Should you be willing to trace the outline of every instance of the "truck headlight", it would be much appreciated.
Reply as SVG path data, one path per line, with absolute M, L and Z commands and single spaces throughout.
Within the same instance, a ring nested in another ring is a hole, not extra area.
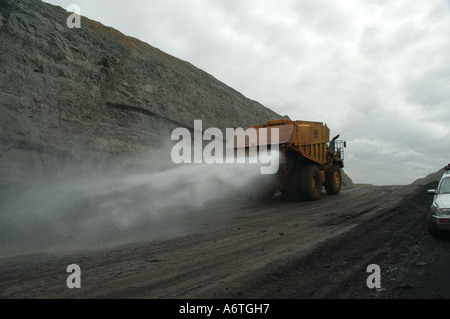
M 450 209 L 446 208 L 439 208 L 438 210 L 439 214 L 446 215 L 450 215 Z

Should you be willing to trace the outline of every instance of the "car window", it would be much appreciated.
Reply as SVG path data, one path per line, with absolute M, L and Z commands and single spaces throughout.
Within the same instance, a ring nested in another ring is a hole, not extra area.
M 439 188 L 439 194 L 450 194 L 450 178 L 446 178 L 441 181 L 441 184 Z

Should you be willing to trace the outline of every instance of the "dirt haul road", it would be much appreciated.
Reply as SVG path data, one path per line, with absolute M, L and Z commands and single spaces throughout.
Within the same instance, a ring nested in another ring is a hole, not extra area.
M 157 242 L 137 243 L 120 248 L 61 256 L 57 254 L 26 256 L 3 259 L 0 263 L 0 297 L 7 298 L 240 298 L 450 298 L 450 280 L 447 272 L 450 259 L 448 240 L 435 240 L 425 230 L 424 215 L 432 199 L 423 192 L 423 187 L 411 186 L 359 186 L 342 192 L 339 196 L 324 196 L 317 202 L 293 202 L 281 195 L 263 204 L 216 202 L 190 215 L 191 220 L 198 226 L 188 235 Z M 69 264 L 78 264 L 81 270 L 81 289 L 68 289 L 66 283 L 68 276 L 66 269 Z M 369 289 L 366 282 L 369 275 L 366 268 L 372 264 L 379 265 L 381 272 L 381 289 Z

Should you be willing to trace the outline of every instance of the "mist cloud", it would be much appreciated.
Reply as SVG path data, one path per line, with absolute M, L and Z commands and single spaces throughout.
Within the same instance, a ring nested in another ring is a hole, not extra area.
M 203 223 L 202 216 L 215 213 L 205 206 L 225 200 L 228 204 L 249 200 L 246 192 L 250 190 L 255 193 L 255 179 L 261 177 L 259 165 L 241 164 L 216 164 L 164 165 L 160 162 L 167 158 L 159 155 L 150 154 L 145 157 L 138 157 L 119 161 L 113 164 L 73 166 L 67 166 L 63 172 L 52 172 L 45 178 L 20 190 L 12 190 L 8 195 L 2 194 L 0 204 L 2 219 L 0 226 L 0 253 L 3 257 L 30 252 L 62 252 L 67 253 L 79 250 L 107 248 L 136 241 L 165 239 L 183 235 L 199 229 Z M 130 169 L 128 162 L 136 163 Z

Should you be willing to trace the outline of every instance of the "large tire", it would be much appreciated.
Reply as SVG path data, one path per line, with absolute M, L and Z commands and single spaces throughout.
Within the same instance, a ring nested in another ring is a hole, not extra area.
M 341 192 L 342 188 L 342 173 L 339 164 L 335 163 L 332 166 L 331 171 L 326 172 L 326 179 L 327 183 L 326 183 L 325 187 L 327 194 L 332 195 L 337 195 Z
M 322 178 L 320 170 L 316 165 L 312 164 L 304 164 L 300 169 L 299 183 L 300 199 L 306 201 L 313 201 L 317 200 L 321 197 L 322 187 Z

